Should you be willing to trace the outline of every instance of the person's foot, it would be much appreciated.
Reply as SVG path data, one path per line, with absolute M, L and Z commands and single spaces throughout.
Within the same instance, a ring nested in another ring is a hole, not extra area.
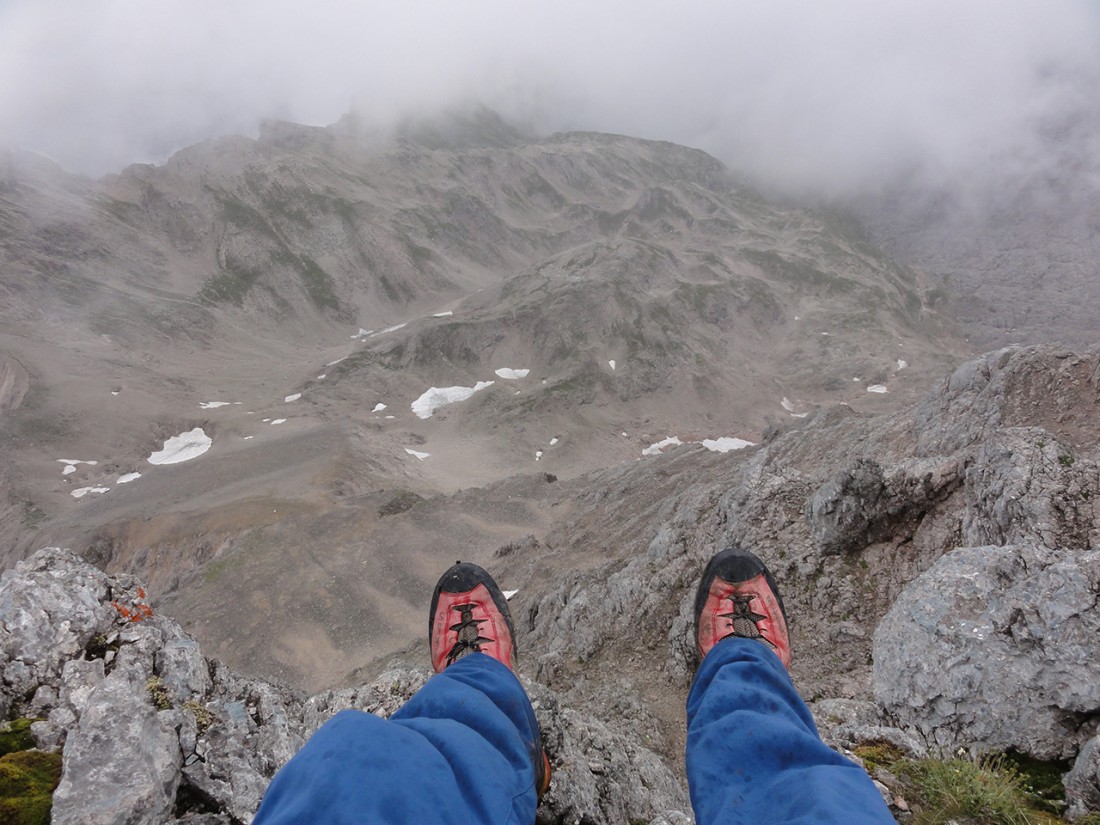
M 705 569 L 696 594 L 695 609 L 697 647 L 703 657 L 722 639 L 733 637 L 755 639 L 766 643 L 779 657 L 784 666 L 789 668 L 791 652 L 785 612 L 779 591 L 766 565 L 752 553 L 732 546 L 714 556 Z
M 505 597 L 491 575 L 477 564 L 458 562 L 442 575 L 434 590 L 429 613 L 429 639 L 433 668 L 438 673 L 465 655 L 476 652 L 487 654 L 512 669 L 515 652 L 514 629 Z M 537 796 L 541 799 L 549 786 L 552 771 L 540 737 L 532 745 L 532 759 L 535 767 Z
M 513 625 L 504 595 L 492 577 L 477 564 L 458 562 L 443 574 L 434 590 L 429 615 L 429 638 L 433 668 L 438 673 L 463 656 L 476 652 L 485 653 L 512 669 L 515 650 Z

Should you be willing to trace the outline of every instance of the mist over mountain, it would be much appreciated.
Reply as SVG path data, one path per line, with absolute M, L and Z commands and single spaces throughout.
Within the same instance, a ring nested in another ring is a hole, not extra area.
M 237 740 L 218 741 L 247 795 L 212 769 L 186 774 L 172 816 L 249 817 L 270 770 L 327 710 L 398 696 L 422 679 L 423 615 L 437 573 L 458 558 L 484 564 L 513 588 L 524 670 L 551 716 L 555 767 L 572 783 L 544 806 L 547 821 L 665 821 L 656 816 L 684 805 L 676 765 L 683 697 L 693 663 L 685 631 L 694 577 L 719 543 L 757 548 L 780 575 L 797 622 L 795 679 L 830 706 L 832 742 L 876 741 L 868 725 L 910 748 L 995 744 L 1046 759 L 1083 756 L 1095 745 L 1096 706 L 1064 685 L 1095 684 L 1090 630 L 1096 623 L 1096 345 L 1100 261 L 1100 15 L 1092 3 L 506 10 L 501 3 L 435 11 L 321 3 L 307 21 L 245 3 L 186 15 L 183 6 L 112 1 L 93 9 L 11 2 L 0 9 L 0 566 L 10 591 L 33 603 L 33 591 L 56 572 L 44 627 L 62 626 L 80 663 L 71 669 L 128 692 L 107 660 L 127 644 L 149 661 L 128 675 L 134 717 L 154 719 L 146 678 L 180 678 L 172 714 L 199 702 L 225 724 L 231 703 L 265 696 L 253 722 L 283 743 L 275 751 L 241 757 Z M 31 608 L 0 624 L 1 704 L 50 718 L 38 728 L 42 747 L 92 740 L 68 696 L 79 687 L 47 641 L 26 658 L 18 633 L 36 631 Z M 960 619 L 959 634 L 935 635 L 945 683 L 922 682 L 903 657 L 887 654 L 922 610 L 971 610 L 956 588 L 959 565 L 980 567 L 982 587 L 1007 592 L 1005 614 Z M 1008 690 L 1051 668 L 1034 631 L 1081 641 L 1082 671 L 1061 671 L 1049 703 Z M 988 725 L 979 704 L 935 698 L 981 678 L 991 703 L 1034 707 L 1026 726 Z M 145 587 L 157 622 L 138 634 L 106 607 L 114 588 Z M 1021 599 L 1032 587 L 1051 594 L 1071 619 L 1036 613 Z M 585 746 L 634 774 L 587 773 Z M 188 649 L 183 675 L 156 663 L 163 645 Z M 69 587 L 77 581 L 86 626 L 65 625 Z M 964 623 L 990 621 L 1003 629 L 983 648 Z M 166 753 L 185 747 L 186 719 L 166 738 Z M 1008 670 L 975 675 L 969 662 L 995 658 Z M 62 796 L 77 818 L 84 791 L 70 783 Z

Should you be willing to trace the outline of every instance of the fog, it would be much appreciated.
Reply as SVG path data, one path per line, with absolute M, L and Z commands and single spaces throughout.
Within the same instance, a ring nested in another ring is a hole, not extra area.
M 528 4 L 490 0 L 392 3 L 320 0 L 308 4 L 263 0 L 0 0 L 0 145 L 39 151 L 71 170 L 97 176 L 135 162 L 159 162 L 180 147 L 225 133 L 255 134 L 260 119 L 273 117 L 320 125 L 330 123 L 354 106 L 370 120 L 386 125 L 404 116 L 477 101 L 541 132 L 581 128 L 672 140 L 709 150 L 731 166 L 780 190 L 836 197 L 872 192 L 900 176 L 919 175 L 934 183 L 960 178 L 994 180 L 1046 175 L 1052 164 L 1074 163 L 1081 177 L 1100 184 L 1100 0 L 911 0 L 837 0 L 831 3 L 759 2 L 628 2 Z

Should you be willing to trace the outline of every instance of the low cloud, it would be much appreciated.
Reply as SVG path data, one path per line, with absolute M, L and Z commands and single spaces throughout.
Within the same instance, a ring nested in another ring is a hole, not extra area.
M 735 168 L 785 191 L 840 198 L 869 192 L 903 175 L 918 175 L 934 183 L 965 177 L 985 180 L 1040 175 L 1069 151 L 1085 176 L 1099 174 L 1100 3 L 1095 0 L 952 1 L 844 0 L 827 4 L 784 2 L 634 2 L 529 4 L 489 0 L 445 4 L 420 0 L 400 4 L 333 0 L 294 5 L 257 0 L 91 0 L 8 0 L 0 6 L 0 144 L 40 151 L 75 171 L 100 175 L 136 161 L 159 162 L 181 146 L 231 131 L 252 134 L 266 116 L 322 125 L 336 120 L 353 104 L 378 123 L 475 99 L 543 131 L 584 128 L 672 140 L 707 149 Z

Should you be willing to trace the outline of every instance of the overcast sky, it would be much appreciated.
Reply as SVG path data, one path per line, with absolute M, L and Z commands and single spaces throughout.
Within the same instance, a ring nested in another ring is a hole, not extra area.
M 136 161 L 159 162 L 181 146 L 231 131 L 254 135 L 259 118 L 274 117 L 321 125 L 335 121 L 353 102 L 381 123 L 410 113 L 475 99 L 544 130 L 587 128 L 667 139 L 705 148 L 735 167 L 790 188 L 843 195 L 873 186 L 910 169 L 935 178 L 1009 167 L 1033 172 L 1052 162 L 1049 141 L 1062 139 L 1079 114 L 1100 108 L 1100 0 L 833 0 L 826 2 L 767 0 L 557 2 L 532 4 L 508 0 L 310 0 L 0 0 L 0 145 L 40 151 L 73 170 L 98 175 Z M 1092 175 L 1100 169 L 1099 129 L 1082 140 Z

